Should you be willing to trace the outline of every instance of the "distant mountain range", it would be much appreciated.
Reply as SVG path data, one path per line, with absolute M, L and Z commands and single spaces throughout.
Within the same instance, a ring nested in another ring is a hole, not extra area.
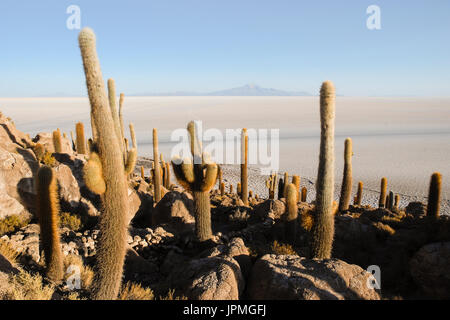
M 134 96 L 313 96 L 309 93 L 300 91 L 299 92 L 295 92 L 279 90 L 271 88 L 265 88 L 252 84 L 248 84 L 243 86 L 224 90 L 205 93 L 179 92 L 163 93 L 149 93 L 137 94 Z

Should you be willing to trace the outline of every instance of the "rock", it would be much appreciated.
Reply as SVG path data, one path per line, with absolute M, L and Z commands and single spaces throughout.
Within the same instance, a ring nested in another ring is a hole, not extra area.
M 411 202 L 406 206 L 405 211 L 408 214 L 414 215 L 412 216 L 416 217 L 425 216 L 426 214 L 427 206 L 421 202 Z
M 124 275 L 125 281 L 133 281 L 156 282 L 159 277 L 159 271 L 157 266 L 153 263 L 149 261 L 138 255 L 138 254 L 133 248 L 128 248 L 125 260 L 124 269 Z
M 158 202 L 151 215 L 152 223 L 154 226 L 167 223 L 174 227 L 179 231 L 192 228 L 195 221 L 194 217 L 190 214 L 193 212 L 193 202 L 192 197 L 190 194 L 183 192 L 172 191 L 165 194 L 163 198 Z
M 166 278 L 166 286 L 169 288 L 175 288 L 189 299 L 196 300 L 238 300 L 241 295 L 245 285 L 245 282 L 238 263 L 234 259 L 227 257 L 217 257 L 213 257 L 194 259 L 179 266 Z
M 255 214 L 256 215 L 262 219 L 260 220 L 264 220 L 268 217 L 271 218 L 275 220 L 281 218 L 281 217 L 285 212 L 285 203 L 279 200 L 276 200 L 270 199 L 263 202 L 256 206 L 254 210 Z
M 416 252 L 410 261 L 410 273 L 415 283 L 427 294 L 434 298 L 443 299 L 450 299 L 450 275 L 448 269 L 450 265 L 450 242 L 440 242 L 425 245 Z
M 0 273 L 4 273 L 9 274 L 14 273 L 18 273 L 19 271 L 7 258 L 0 253 Z
M 42 144 L 48 152 L 54 153 L 55 152 L 52 133 L 42 132 L 43 133 L 38 133 L 34 139 L 33 138 L 33 142 Z M 72 142 L 68 139 L 70 138 L 64 138 L 62 132 L 61 134 L 61 140 L 62 148 L 61 153 L 74 154 L 74 152 L 72 148 Z
M 370 275 L 359 266 L 348 264 L 344 261 L 335 259 L 325 260 L 314 260 L 292 255 L 265 255 L 256 262 L 251 272 L 247 293 L 249 299 L 264 300 L 323 300 L 363 299 L 368 300 L 379 300 L 380 296 L 374 289 L 368 288 L 366 284 Z
M 70 167 L 64 164 L 58 164 L 54 169 L 59 185 L 61 205 L 63 206 L 66 204 L 73 208 L 77 208 L 80 204 L 81 196 L 80 191 L 80 187 L 77 180 L 74 176 Z

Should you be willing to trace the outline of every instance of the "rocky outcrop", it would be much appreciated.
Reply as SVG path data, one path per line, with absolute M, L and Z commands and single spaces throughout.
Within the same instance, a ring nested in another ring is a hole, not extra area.
M 335 259 L 325 260 L 314 260 L 292 255 L 265 255 L 256 262 L 251 272 L 247 293 L 249 299 L 298 300 L 334 300 L 355 299 L 376 300 L 380 299 L 379 294 L 373 289 L 366 285 L 370 276 L 367 272 L 357 265 L 352 265 L 340 260 Z
M 37 134 L 35 138 L 34 137 L 33 142 L 38 143 L 43 145 L 47 151 L 53 153 L 55 152 L 52 133 L 42 132 Z M 71 140 L 68 139 L 70 138 L 65 138 L 61 135 L 61 144 L 62 146 L 61 153 L 70 154 L 74 154 L 74 153 Z
M 192 228 L 195 222 L 195 220 L 191 213 L 193 210 L 193 200 L 191 195 L 185 192 L 172 191 L 166 193 L 162 199 L 157 203 L 156 207 L 152 210 L 151 217 L 151 222 L 153 226 L 164 224 L 168 224 L 180 231 Z
M 261 220 L 265 220 L 266 218 L 270 218 L 274 220 L 279 219 L 280 219 L 283 214 L 285 213 L 286 207 L 284 202 L 280 200 L 266 200 L 255 207 L 254 212 Z
M 450 275 L 449 271 L 450 261 L 450 242 L 440 242 L 425 245 L 413 256 L 410 262 L 410 272 L 414 281 L 422 290 L 424 292 L 432 297 L 440 299 L 450 299 Z

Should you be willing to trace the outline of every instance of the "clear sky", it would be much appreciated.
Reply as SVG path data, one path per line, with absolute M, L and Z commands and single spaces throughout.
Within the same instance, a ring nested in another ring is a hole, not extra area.
M 257 0 L 132 0 L 124 1 L 6 0 L 0 0 L 0 97 L 69 95 L 78 96 L 87 95 L 77 40 L 79 30 L 69 30 L 66 26 L 67 15 L 66 10 L 69 5 L 78 5 L 81 10 L 81 27 L 89 26 L 96 32 L 98 49 L 104 78 L 114 77 L 119 91 L 128 94 L 181 91 L 206 92 L 240 86 L 249 83 L 284 90 L 306 91 L 317 95 L 322 80 L 331 79 L 335 84 L 339 94 L 350 96 L 450 96 L 450 0 L 444 0 Z M 367 7 L 374 4 L 381 8 L 381 30 L 370 30 L 366 27 Z

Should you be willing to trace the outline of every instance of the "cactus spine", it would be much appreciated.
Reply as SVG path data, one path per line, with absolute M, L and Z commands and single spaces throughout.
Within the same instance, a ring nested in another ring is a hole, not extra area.
M 59 209 L 58 188 L 56 178 L 52 168 L 45 166 L 39 168 L 37 175 L 36 181 L 37 205 L 37 212 L 41 231 L 40 234 L 45 257 L 47 277 L 53 281 L 58 282 L 64 277 L 63 262 L 63 257 L 60 243 L 59 226 Z
M 79 44 L 82 57 L 91 109 L 92 118 L 98 134 L 94 144 L 98 147 L 106 189 L 102 196 L 102 211 L 99 223 L 100 232 L 97 246 L 96 263 L 96 271 L 93 292 L 93 299 L 116 299 L 121 284 L 126 247 L 128 204 L 126 178 L 123 173 L 124 163 L 120 143 L 117 137 L 112 115 L 108 106 L 108 102 L 96 49 L 96 42 L 95 35 L 91 29 L 85 28 L 79 33 Z
M 161 199 L 161 179 L 160 170 L 161 172 L 160 166 L 158 148 L 158 140 L 157 129 L 153 127 L 153 148 L 154 170 L 154 204 L 158 203 Z
M 351 198 L 352 186 L 352 164 L 351 160 L 353 152 L 352 151 L 352 141 L 350 137 L 345 140 L 344 161 L 344 169 L 341 190 L 339 206 L 339 211 L 343 211 L 348 210 Z
M 327 259 L 331 257 L 332 246 L 334 234 L 334 218 L 332 212 L 332 207 L 334 191 L 334 129 L 335 107 L 335 88 L 331 81 L 327 81 L 322 84 L 320 95 L 320 106 L 321 134 L 319 164 L 317 181 L 316 186 L 316 210 L 314 218 L 314 224 L 311 231 L 311 257 L 321 259 Z
M 245 206 L 248 206 L 248 137 L 247 130 L 245 127 L 242 131 L 241 138 L 241 198 Z
M 381 180 L 380 196 L 379 201 L 379 206 L 380 208 L 384 208 L 386 205 L 386 200 L 387 184 L 387 180 L 384 176 Z
M 437 172 L 436 172 L 432 174 L 430 182 L 428 199 L 427 212 L 427 216 L 430 217 L 435 218 L 439 218 L 440 212 L 439 214 L 440 208 L 440 199 L 441 191 L 442 177 L 441 173 Z
M 290 244 L 294 245 L 296 236 L 296 229 L 298 213 L 297 200 L 298 202 L 298 193 L 296 185 L 291 183 L 287 186 L 285 195 L 286 201 L 286 214 L 287 212 L 285 233 L 286 238 Z
M 55 153 L 60 153 L 62 152 L 62 148 L 61 133 L 59 127 L 57 130 L 52 133 L 54 149 Z
M 78 122 L 77 124 L 76 122 L 76 150 L 78 154 L 86 154 L 86 143 L 84 131 L 84 126 L 82 122 Z
M 210 200 L 209 193 L 211 189 L 216 183 L 218 171 L 218 165 L 210 161 L 206 155 L 202 155 L 202 146 L 198 139 L 195 124 L 192 120 L 187 127 L 191 143 L 191 152 L 193 161 L 189 158 L 182 160 L 180 158 L 172 160 L 172 164 L 175 175 L 180 184 L 192 192 L 194 197 L 195 234 L 198 241 L 202 242 L 208 240 L 212 237 L 211 221 Z
M 354 201 L 354 205 L 356 205 L 360 206 L 362 202 L 363 186 L 363 182 L 361 181 L 359 181 L 358 186 L 357 193 Z

